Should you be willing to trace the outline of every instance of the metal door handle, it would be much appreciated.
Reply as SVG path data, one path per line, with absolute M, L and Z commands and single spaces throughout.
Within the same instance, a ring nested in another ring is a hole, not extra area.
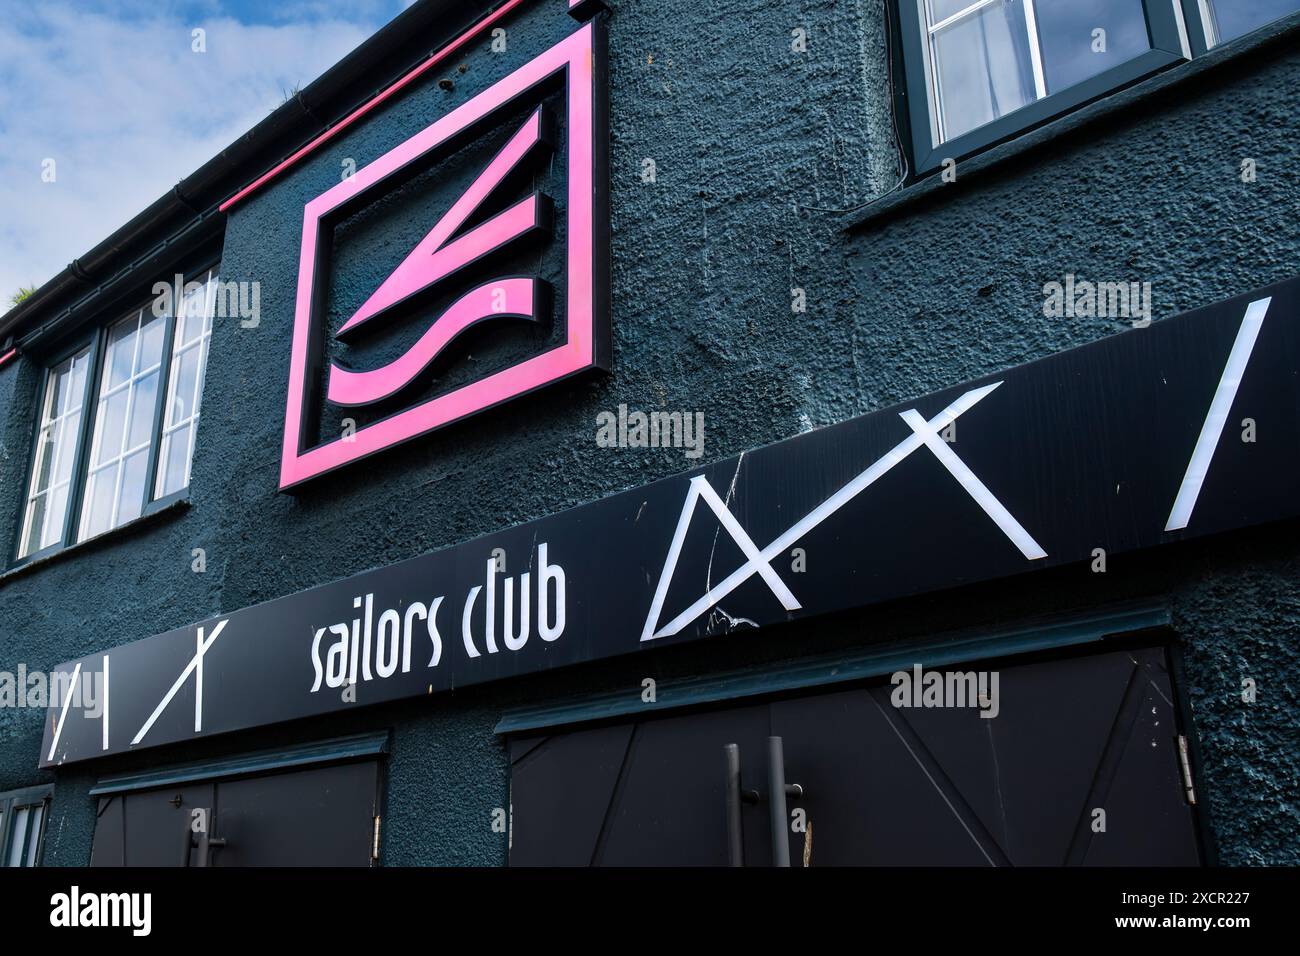
M 783 741 L 780 736 L 770 736 L 768 740 L 769 748 L 769 766 L 770 818 L 773 849 L 773 866 L 790 868 L 789 841 L 787 831 L 787 797 L 801 798 L 805 792 L 800 784 L 787 784 L 785 780 Z
M 728 865 L 732 867 L 744 867 L 743 828 L 741 812 L 741 802 L 757 803 L 760 795 L 754 790 L 742 791 L 741 780 L 740 753 L 738 745 L 733 743 L 724 746 L 724 760 L 728 857 Z
M 223 838 L 217 838 L 209 837 L 208 832 L 198 834 L 197 846 L 198 856 L 197 867 L 205 868 L 211 866 L 210 859 L 212 850 L 226 847 L 227 841 Z
M 182 867 L 190 867 L 191 850 L 197 847 L 198 851 L 195 867 L 200 868 L 205 868 L 210 866 L 211 851 L 227 846 L 227 839 L 210 837 L 207 830 L 197 834 L 191 829 L 191 823 L 192 817 L 186 817 L 185 822 L 185 837 L 183 847 Z M 215 820 L 210 810 L 204 810 L 209 830 L 215 825 Z

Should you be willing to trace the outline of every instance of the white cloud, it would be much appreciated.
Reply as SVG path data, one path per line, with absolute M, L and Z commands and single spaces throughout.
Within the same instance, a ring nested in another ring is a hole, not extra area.
M 379 25 L 326 16 L 308 21 L 250 25 L 228 17 L 191 20 L 156 13 L 128 19 L 78 10 L 73 1 L 49 0 L 0 16 L 0 314 L 7 310 L 9 296 L 21 285 L 42 284 L 252 127 L 282 101 L 285 91 L 305 85 L 363 41 Z M 198 25 L 206 30 L 206 54 L 191 51 L 191 30 Z M 57 180 L 42 183 L 42 161 L 55 159 Z

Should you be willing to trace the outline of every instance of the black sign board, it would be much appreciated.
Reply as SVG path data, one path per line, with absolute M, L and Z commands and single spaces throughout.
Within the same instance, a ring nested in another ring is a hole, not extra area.
M 45 729 L 43 767 L 434 692 L 1094 558 L 1300 514 L 1300 324 L 1300 284 L 1297 279 L 779 443 L 437 552 L 231 613 L 61 665 Z

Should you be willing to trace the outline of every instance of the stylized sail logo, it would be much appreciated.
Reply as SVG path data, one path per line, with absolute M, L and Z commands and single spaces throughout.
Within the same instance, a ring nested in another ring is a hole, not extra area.
M 340 338 L 377 316 L 427 290 L 472 263 L 499 250 L 518 239 L 548 228 L 550 200 L 537 191 L 485 222 L 457 235 L 468 219 L 524 160 L 544 147 L 553 149 L 553 137 L 545 134 L 544 111 L 539 107 L 435 226 L 338 331 Z M 486 319 L 508 317 L 537 320 L 539 303 L 539 279 L 510 277 L 483 284 L 457 299 L 403 356 L 385 366 L 365 372 L 351 371 L 331 362 L 326 398 L 332 403 L 348 406 L 366 405 L 389 397 L 411 383 L 462 331 Z
M 604 23 L 594 20 L 311 201 L 305 206 L 280 478 L 283 489 L 570 376 L 609 365 L 606 65 Z M 336 338 L 344 343 L 381 329 L 388 318 L 439 297 L 445 304 L 406 353 L 378 368 L 349 368 L 330 355 L 323 316 L 330 229 L 436 157 L 461 148 L 469 137 L 504 127 L 511 132 L 503 147 L 409 253 L 338 330 Z M 538 322 L 546 311 L 554 311 L 554 323 L 539 350 L 511 364 L 418 400 L 409 407 L 393 411 L 391 406 L 465 330 L 495 319 Z M 546 268 L 550 284 L 532 275 L 491 275 L 485 259 L 515 255 L 530 235 L 549 234 L 553 220 L 563 221 L 563 269 Z M 556 154 L 549 167 L 564 176 L 563 188 L 552 196 L 536 190 L 489 217 L 485 209 L 539 162 Z M 320 435 L 321 402 L 352 408 L 385 402 L 383 415 L 342 437 Z

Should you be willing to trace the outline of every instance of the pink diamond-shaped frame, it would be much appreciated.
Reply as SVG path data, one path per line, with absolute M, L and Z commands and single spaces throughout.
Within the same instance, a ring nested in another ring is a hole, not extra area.
M 282 491 L 320 475 L 578 373 L 609 366 L 607 169 L 605 37 L 603 24 L 595 20 L 311 201 L 305 206 L 279 486 Z M 332 212 L 407 167 L 470 126 L 513 103 L 561 70 L 567 71 L 567 274 L 563 314 L 567 322 L 565 343 L 356 430 L 353 435 L 303 449 L 305 424 L 319 399 L 308 386 L 308 379 L 317 377 L 324 333 L 318 321 L 323 221 Z

